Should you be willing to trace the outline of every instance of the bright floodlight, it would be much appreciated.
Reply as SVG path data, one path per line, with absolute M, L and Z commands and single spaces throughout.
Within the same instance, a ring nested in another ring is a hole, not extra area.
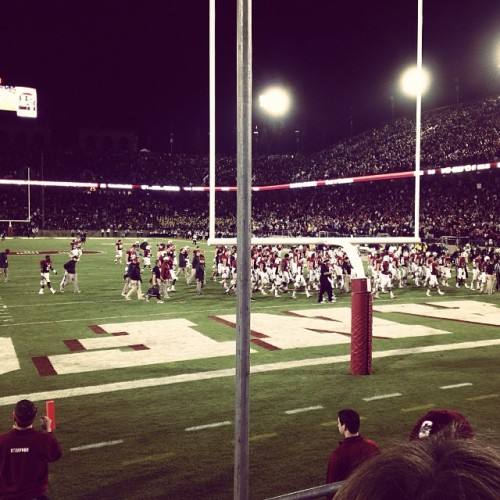
M 428 72 L 425 68 L 422 68 L 420 73 L 417 67 L 412 67 L 404 72 L 401 79 L 401 85 L 404 92 L 406 94 L 413 97 L 416 96 L 419 90 L 423 94 L 427 91 L 430 85 L 430 76 Z
M 281 116 L 285 115 L 288 111 L 290 107 L 290 97 L 287 91 L 281 88 L 275 87 L 267 90 L 264 94 L 260 95 L 259 100 L 260 107 L 264 109 L 267 113 L 273 116 Z

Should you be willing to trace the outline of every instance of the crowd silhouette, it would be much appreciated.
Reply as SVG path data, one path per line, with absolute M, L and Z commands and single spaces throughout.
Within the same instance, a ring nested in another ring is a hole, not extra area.
M 316 236 L 327 232 L 330 236 L 371 236 L 379 234 L 406 236 L 414 234 L 414 179 L 395 180 L 260 192 L 252 195 L 252 231 L 259 236 L 269 234 Z M 127 189 L 32 187 L 30 191 L 30 215 L 32 224 L 42 230 L 57 231 L 83 230 L 88 232 L 111 229 L 113 235 L 140 232 L 172 235 L 206 234 L 208 227 L 208 192 L 162 192 Z M 30 178 L 56 181 L 188 186 L 208 186 L 209 156 L 146 151 L 133 152 L 64 150 L 45 148 L 42 159 L 40 151 L 18 150 L 4 146 L 0 150 L 0 171 L 4 179 L 26 179 L 29 166 Z M 312 155 L 276 155 L 255 157 L 252 162 L 252 184 L 258 186 L 340 178 L 414 170 L 415 159 L 415 120 L 404 117 L 339 142 L 330 148 Z M 420 228 L 422 237 L 458 236 L 488 241 L 500 241 L 500 223 L 496 214 L 500 213 L 500 175 L 496 167 L 488 170 L 422 177 L 420 193 Z M 425 113 L 422 120 L 421 141 L 421 165 L 422 169 L 473 164 L 491 164 L 495 167 L 500 153 L 500 99 L 490 98 Z M 26 218 L 28 213 L 27 187 L 5 186 L 0 195 L 0 203 L 3 220 Z M 216 232 L 222 236 L 233 236 L 236 230 L 236 193 L 221 192 L 216 195 Z M 216 185 L 221 186 L 236 186 L 236 157 L 218 155 L 216 165 Z

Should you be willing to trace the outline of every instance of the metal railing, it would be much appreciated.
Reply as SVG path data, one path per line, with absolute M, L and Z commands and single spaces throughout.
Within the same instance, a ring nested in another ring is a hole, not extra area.
M 309 500 L 328 497 L 331 496 L 340 489 L 340 487 L 344 484 L 344 480 L 339 482 L 333 483 L 311 488 L 298 491 L 266 499 L 267 500 Z

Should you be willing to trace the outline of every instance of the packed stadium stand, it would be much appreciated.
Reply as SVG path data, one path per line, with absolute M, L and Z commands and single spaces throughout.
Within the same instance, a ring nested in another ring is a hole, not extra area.
M 500 173 L 497 163 L 500 153 L 500 98 L 489 98 L 424 113 L 422 123 L 421 167 L 427 169 L 474 164 L 490 164 L 492 168 L 455 174 L 424 176 L 421 180 L 420 221 L 422 238 L 450 236 L 500 243 Z M 414 179 L 393 180 L 253 193 L 253 232 L 258 235 L 289 235 L 370 236 L 374 235 L 409 236 L 413 234 Z M 62 187 L 32 187 L 30 194 L 31 224 L 43 231 L 68 231 L 83 230 L 89 233 L 110 228 L 112 236 L 130 233 L 177 235 L 206 234 L 208 226 L 208 192 L 155 192 L 136 189 L 126 190 L 66 188 Z M 187 186 L 208 186 L 209 156 L 147 151 L 87 151 L 46 147 L 21 149 L 4 142 L 0 146 L 0 172 L 3 179 L 27 179 L 28 166 L 31 179 L 62 181 Z M 258 186 L 360 176 L 414 170 L 415 158 L 415 131 L 413 119 L 404 117 L 339 142 L 328 149 L 312 155 L 290 154 L 255 157 L 252 163 L 253 186 Z M 0 194 L 1 220 L 27 218 L 27 187 L 5 186 Z M 216 195 L 216 230 L 220 236 L 233 236 L 236 230 L 236 193 L 223 192 Z M 236 157 L 219 156 L 216 165 L 216 182 L 218 186 L 236 186 Z M 26 230 L 26 224 L 18 224 L 15 230 L 19 234 Z

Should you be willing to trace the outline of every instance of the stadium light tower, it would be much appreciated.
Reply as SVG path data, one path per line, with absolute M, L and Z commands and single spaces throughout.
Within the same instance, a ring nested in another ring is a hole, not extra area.
M 284 130 L 285 120 L 290 113 L 292 102 L 290 93 L 284 86 L 273 86 L 267 88 L 264 92 L 259 95 L 257 105 L 258 103 L 259 115 L 261 116 L 260 125 L 262 125 L 262 135 L 260 138 L 260 154 L 263 148 L 274 150 L 279 149 L 277 144 L 282 142 L 282 135 Z M 257 139 L 256 135 L 253 139 Z
M 289 92 L 285 89 L 281 87 L 272 87 L 267 89 L 264 93 L 259 96 L 259 105 L 268 115 L 275 117 L 281 117 L 286 115 L 290 109 L 291 105 L 291 100 Z
M 416 97 L 419 91 L 422 95 L 429 89 L 431 80 L 429 72 L 423 67 L 420 72 L 417 67 L 412 67 L 403 72 L 401 79 L 401 88 L 405 94 L 412 97 Z

